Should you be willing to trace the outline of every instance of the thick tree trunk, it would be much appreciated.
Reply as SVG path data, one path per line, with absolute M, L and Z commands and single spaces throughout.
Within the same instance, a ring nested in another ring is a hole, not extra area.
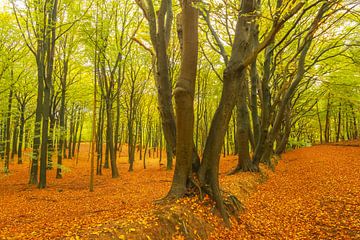
M 194 108 L 193 104 L 194 100 L 196 76 L 197 70 L 198 46 L 198 10 L 191 5 L 195 2 L 189 0 L 183 0 L 182 5 L 182 25 L 184 42 L 180 73 L 174 92 L 176 107 L 176 152 L 176 162 L 174 175 L 172 185 L 168 197 L 179 197 L 184 195 L 187 187 L 188 178 L 191 173 L 194 150 L 193 136 L 194 120 Z
M 254 17 L 251 13 L 255 10 L 256 1 L 243 1 L 241 4 L 241 11 L 239 14 L 236 26 L 234 43 L 233 44 L 231 57 L 229 63 L 224 71 L 223 78 L 223 87 L 220 102 L 213 118 L 203 154 L 203 160 L 199 172 L 200 183 L 203 188 L 209 188 L 213 198 L 216 202 L 217 209 L 219 210 L 226 224 L 229 225 L 228 213 L 225 208 L 219 186 L 219 178 L 218 180 L 220 154 L 226 132 L 238 94 L 244 78 L 241 77 L 246 66 L 243 66 L 242 62 L 245 56 L 247 56 L 249 52 L 250 38 L 250 25 Z

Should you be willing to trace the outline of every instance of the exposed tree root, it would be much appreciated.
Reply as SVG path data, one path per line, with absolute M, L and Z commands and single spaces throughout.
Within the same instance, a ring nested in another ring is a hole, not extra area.
M 181 191 L 171 190 L 165 197 L 155 201 L 155 204 L 166 205 L 171 204 L 180 199 L 185 197 L 189 197 L 198 196 L 199 200 L 203 200 L 206 193 L 212 201 L 213 199 L 216 208 L 223 220 L 226 226 L 229 227 L 231 226 L 229 218 L 233 216 L 238 220 L 239 213 L 243 211 L 244 207 L 242 203 L 235 196 L 230 193 L 220 190 L 216 184 L 211 185 L 207 185 L 201 186 L 200 182 L 196 176 L 189 177 L 187 187 L 185 190 Z
M 258 167 L 255 165 L 251 164 L 251 165 L 243 167 L 244 166 L 238 166 L 230 171 L 230 172 L 226 174 L 228 175 L 232 175 L 236 174 L 240 172 L 259 172 L 259 167 Z
M 239 220 L 238 215 L 245 210 L 245 208 L 243 204 L 241 203 L 237 197 L 231 194 L 230 194 L 225 197 L 224 198 L 224 204 L 229 214 L 233 216 L 238 220 Z

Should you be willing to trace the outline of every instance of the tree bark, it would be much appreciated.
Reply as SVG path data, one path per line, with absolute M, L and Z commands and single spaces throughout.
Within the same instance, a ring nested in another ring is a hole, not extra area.
M 184 195 L 187 187 L 188 178 L 191 173 L 194 147 L 193 139 L 194 117 L 194 99 L 197 68 L 198 48 L 198 10 L 193 7 L 193 1 L 189 0 L 182 0 L 182 24 L 184 45 L 181 64 L 180 75 L 177 81 L 176 86 L 174 91 L 176 107 L 176 133 L 176 159 L 175 170 L 171 188 L 168 196 L 173 197 L 180 197 Z
M 19 136 L 18 153 L 17 151 L 18 157 L 18 164 L 22 164 L 22 157 L 23 149 L 22 151 L 24 138 L 25 119 L 25 108 L 23 107 L 21 107 L 20 117 Z
M 7 173 L 9 172 L 10 151 L 11 135 L 11 115 L 12 105 L 13 93 L 13 89 L 11 86 L 8 98 L 8 107 L 6 115 L 6 123 L 5 132 L 6 130 L 5 137 L 6 142 L 5 147 L 5 155 L 4 168 L 4 172 Z M 11 76 L 13 76 L 13 70 L 11 70 Z

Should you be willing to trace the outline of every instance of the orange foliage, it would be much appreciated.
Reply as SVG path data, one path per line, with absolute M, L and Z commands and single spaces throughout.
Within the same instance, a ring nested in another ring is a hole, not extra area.
M 221 220 L 215 215 L 211 214 L 213 207 L 208 198 L 202 202 L 195 198 L 186 198 L 178 201 L 179 208 L 170 208 L 169 211 L 180 212 L 185 219 L 189 213 L 181 210 L 182 206 L 197 217 L 207 222 L 211 239 L 274 239 L 285 238 L 294 239 L 298 238 L 309 239 L 360 238 L 360 160 L 360 147 L 322 145 L 293 151 L 284 155 L 273 174 L 267 170 L 263 173 L 242 173 L 230 176 L 225 175 L 236 163 L 236 157 L 228 157 L 221 160 L 221 184 L 224 189 L 232 193 L 245 203 L 246 211 L 239 216 L 239 222 L 233 219 L 232 229 L 225 229 Z M 60 238 L 77 239 L 90 238 L 111 239 L 113 235 L 120 239 L 133 238 L 156 239 L 151 233 L 159 224 L 159 219 L 154 210 L 158 210 L 162 207 L 154 204 L 154 200 L 164 197 L 170 186 L 173 172 L 165 170 L 164 166 L 159 167 L 158 159 L 149 159 L 148 168 L 144 170 L 140 161 L 136 160 L 133 173 L 127 172 L 128 165 L 126 157 L 120 157 L 119 162 L 120 179 L 111 179 L 110 170 L 104 169 L 104 175 L 95 177 L 95 192 L 90 193 L 88 189 L 89 179 L 88 145 L 83 145 L 78 164 L 73 160 L 65 160 L 66 171 L 62 180 L 55 179 L 55 170 L 48 171 L 48 188 L 39 190 L 27 184 L 29 172 L 28 162 L 22 165 L 11 164 L 9 175 L 0 174 L 0 238 L 29 239 L 47 239 Z M 198 229 L 188 229 L 196 239 L 202 236 Z M 174 238 L 182 239 L 180 226 L 176 226 Z M 267 174 L 270 178 L 265 182 Z M 259 181 L 265 183 L 258 185 Z M 140 228 L 142 233 L 138 234 Z

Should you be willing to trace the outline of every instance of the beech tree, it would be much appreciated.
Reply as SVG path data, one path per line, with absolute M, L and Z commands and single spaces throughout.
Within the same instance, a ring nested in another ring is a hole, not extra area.
M 209 196 L 214 202 L 225 222 L 229 226 L 229 215 L 239 210 L 241 203 L 232 194 L 223 191 L 219 183 L 220 158 L 236 154 L 237 162 L 228 173 L 235 174 L 245 171 L 259 172 L 265 167 L 274 168 L 274 155 L 282 154 L 289 149 L 319 143 L 328 143 L 359 138 L 359 88 L 356 76 L 359 65 L 359 34 L 358 5 L 356 1 L 327 0 L 295 1 L 240 1 L 226 0 L 205 2 L 193 0 L 182 0 L 178 3 L 169 0 L 105 1 L 12 0 L 0 16 L 0 74 L 0 155 L 4 162 L 4 171 L 8 172 L 17 154 L 18 165 L 28 162 L 23 148 L 31 149 L 29 184 L 46 187 L 47 172 L 56 171 L 56 179 L 64 178 L 68 164 L 76 166 L 83 157 L 78 153 L 88 146 L 90 177 L 90 191 L 94 191 L 95 175 L 110 174 L 113 179 L 119 177 L 123 169 L 119 163 L 125 163 L 129 172 L 137 171 L 137 160 L 143 161 L 140 167 L 149 170 L 153 160 L 163 170 L 163 158 L 165 151 L 167 158 L 166 169 L 171 171 L 176 156 L 174 175 L 169 191 L 160 203 L 168 203 L 188 195 Z

